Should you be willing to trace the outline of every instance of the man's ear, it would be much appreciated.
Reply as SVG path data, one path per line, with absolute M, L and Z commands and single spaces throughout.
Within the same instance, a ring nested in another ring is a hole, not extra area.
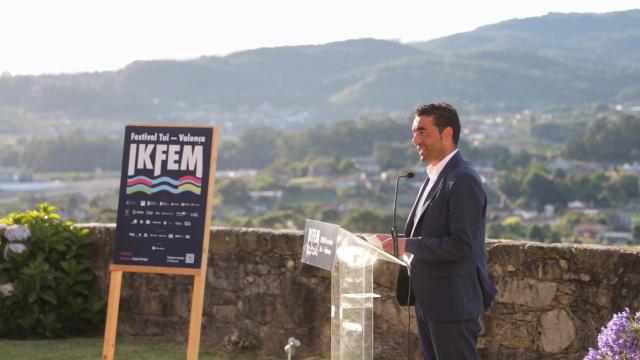
M 445 138 L 451 140 L 452 143 L 453 141 L 453 131 L 452 127 L 446 127 L 442 134 L 444 139 Z

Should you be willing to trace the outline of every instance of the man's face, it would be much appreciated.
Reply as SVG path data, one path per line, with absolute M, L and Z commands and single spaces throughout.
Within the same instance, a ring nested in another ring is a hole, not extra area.
M 421 158 L 422 163 L 436 164 L 446 156 L 447 152 L 447 148 L 443 134 L 451 128 L 448 128 L 441 134 L 436 126 L 434 126 L 433 119 L 431 116 L 416 116 L 413 122 L 412 129 L 413 134 L 412 143 L 416 146 Z

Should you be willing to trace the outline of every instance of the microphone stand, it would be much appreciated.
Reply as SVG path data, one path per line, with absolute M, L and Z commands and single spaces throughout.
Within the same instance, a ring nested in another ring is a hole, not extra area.
M 394 201 L 393 214 L 393 226 L 390 232 L 392 238 L 393 248 L 393 255 L 397 258 L 399 258 L 398 237 L 396 221 L 397 199 L 398 194 L 399 180 L 405 177 L 410 179 L 416 175 L 412 172 L 397 177 L 395 187 Z
M 393 254 L 395 257 L 399 257 L 398 240 L 397 231 L 396 218 L 397 200 L 399 181 L 403 176 L 399 176 L 396 180 L 394 199 L 393 216 L 393 224 L 392 228 L 390 232 L 392 238 L 393 248 Z

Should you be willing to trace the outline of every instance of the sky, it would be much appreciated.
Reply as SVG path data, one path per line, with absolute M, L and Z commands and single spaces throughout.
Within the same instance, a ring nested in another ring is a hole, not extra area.
M 184 0 L 179 1 L 149 0 L 17 0 L 0 2 L 0 73 L 21 74 L 65 73 L 87 71 L 99 71 L 119 69 L 136 60 L 167 59 L 183 60 L 212 55 L 223 56 L 232 52 L 248 49 L 288 45 L 319 44 L 336 41 L 367 37 L 405 42 L 422 41 L 471 30 L 478 27 L 510 19 L 540 16 L 552 12 L 586 12 L 599 13 L 640 8 L 639 0 L 537 0 L 513 1 L 485 0 L 481 1 L 435 0 L 412 1 L 402 0 L 319 0 L 315 1 L 295 0 L 212 0 L 206 1 Z

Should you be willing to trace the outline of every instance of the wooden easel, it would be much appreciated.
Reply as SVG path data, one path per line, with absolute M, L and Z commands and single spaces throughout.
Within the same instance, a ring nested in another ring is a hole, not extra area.
M 204 295 L 210 235 L 211 229 L 212 205 L 217 157 L 218 129 L 214 126 L 212 136 L 212 144 L 209 171 L 208 191 L 206 195 L 207 205 L 205 216 L 201 263 L 200 269 L 125 265 L 111 264 L 109 268 L 110 274 L 110 281 L 107 312 L 102 356 L 103 360 L 114 360 L 120 297 L 121 293 L 123 272 L 129 272 L 163 274 L 194 276 L 190 317 L 187 353 L 187 360 L 197 360 L 199 352 Z M 181 124 L 176 127 L 189 127 Z

